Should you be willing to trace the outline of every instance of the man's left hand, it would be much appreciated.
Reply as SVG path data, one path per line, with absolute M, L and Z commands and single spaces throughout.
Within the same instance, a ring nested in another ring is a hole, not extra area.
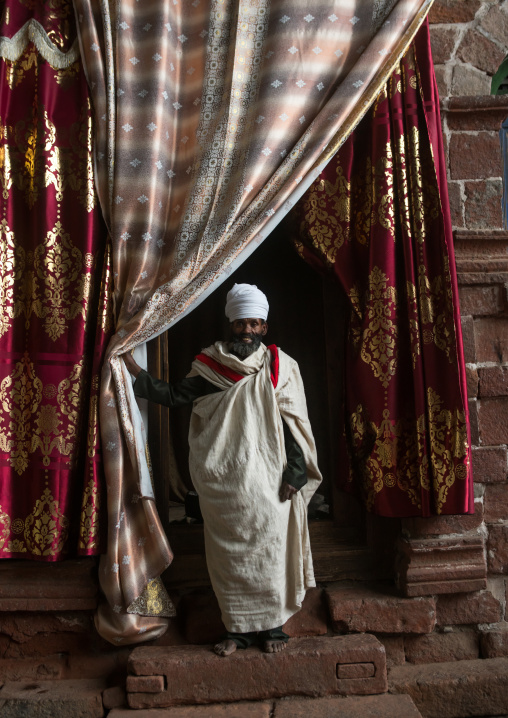
M 279 496 L 281 501 L 289 500 L 297 493 L 297 489 L 292 486 L 287 482 L 283 481 L 281 487 L 279 491 Z

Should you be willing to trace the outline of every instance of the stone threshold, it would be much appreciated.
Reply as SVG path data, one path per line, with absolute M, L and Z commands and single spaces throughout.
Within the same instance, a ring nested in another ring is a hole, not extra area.
M 290 696 L 311 697 L 382 694 L 387 691 L 385 648 L 373 635 L 358 635 L 293 639 L 282 653 L 268 655 L 257 648 L 238 650 L 227 658 L 217 657 L 209 647 L 190 646 L 140 647 L 134 649 L 128 661 L 127 694 L 129 707 L 138 710 L 192 704 L 203 704 L 274 699 Z
M 389 691 L 393 694 L 402 694 L 411 696 L 420 712 L 427 718 L 464 718 L 464 716 L 502 716 L 508 714 L 508 658 L 493 658 L 458 661 L 454 662 L 398 666 L 391 669 L 389 675 Z
M 108 718 L 393 718 L 397 716 L 401 718 L 423 718 L 410 696 L 384 694 L 375 696 L 357 697 L 344 697 L 305 699 L 290 699 L 271 702 L 247 702 L 201 706 L 183 706 L 167 709 L 133 710 L 118 708 L 113 710 L 108 714 Z

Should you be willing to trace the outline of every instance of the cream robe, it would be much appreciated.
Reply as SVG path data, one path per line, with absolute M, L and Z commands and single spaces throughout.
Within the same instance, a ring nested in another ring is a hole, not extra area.
M 199 498 L 204 521 L 206 558 L 211 581 L 221 609 L 223 622 L 229 631 L 242 633 L 269 629 L 282 625 L 299 610 L 307 589 L 315 585 L 307 522 L 307 504 L 321 480 L 313 437 L 308 418 L 304 390 L 297 363 L 279 349 L 279 378 L 277 388 L 273 388 L 270 376 L 271 352 L 263 345 L 243 362 L 228 352 L 226 343 L 218 342 L 202 352 L 245 377 L 236 384 L 199 361 L 194 362 L 189 376 L 201 375 L 223 391 L 201 397 L 194 402 L 189 434 L 191 476 Z M 280 502 L 279 491 L 286 461 L 281 414 L 303 452 L 307 466 L 308 482 L 290 501 Z

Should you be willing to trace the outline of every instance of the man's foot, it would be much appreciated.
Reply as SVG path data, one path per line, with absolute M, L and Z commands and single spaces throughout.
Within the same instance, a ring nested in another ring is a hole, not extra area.
M 232 639 L 226 639 L 221 641 L 214 646 L 214 652 L 221 657 L 225 657 L 230 655 L 237 650 L 237 644 Z
M 271 653 L 276 653 L 285 650 L 287 643 L 283 640 L 272 639 L 266 640 L 263 644 L 263 648 L 264 652 Z

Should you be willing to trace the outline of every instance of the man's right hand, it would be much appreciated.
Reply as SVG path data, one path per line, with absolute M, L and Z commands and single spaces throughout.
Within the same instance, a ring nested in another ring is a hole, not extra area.
M 142 370 L 142 369 L 136 362 L 130 352 L 127 352 L 119 356 L 123 359 L 129 372 L 136 378 Z

